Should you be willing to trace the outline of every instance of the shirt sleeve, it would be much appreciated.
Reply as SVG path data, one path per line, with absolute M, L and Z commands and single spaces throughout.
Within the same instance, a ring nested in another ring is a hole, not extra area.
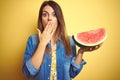
M 33 46 L 33 40 L 31 35 L 28 39 L 25 52 L 24 55 L 24 63 L 22 69 L 22 70 L 26 77 L 30 78 L 37 74 L 39 70 L 36 69 L 33 65 L 30 59 L 32 56 L 36 48 Z
M 86 63 L 82 58 L 82 63 L 80 65 L 76 64 L 75 59 L 75 57 L 74 57 L 71 62 L 70 74 L 71 78 L 73 78 L 78 74 L 79 74 L 83 67 Z

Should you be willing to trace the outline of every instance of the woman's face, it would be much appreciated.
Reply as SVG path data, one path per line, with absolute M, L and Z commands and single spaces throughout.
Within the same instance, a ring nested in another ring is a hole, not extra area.
M 44 29 L 48 23 L 49 22 L 51 22 L 54 26 L 54 28 L 57 28 L 58 22 L 55 12 L 51 6 L 48 5 L 43 8 L 42 17 L 42 22 Z

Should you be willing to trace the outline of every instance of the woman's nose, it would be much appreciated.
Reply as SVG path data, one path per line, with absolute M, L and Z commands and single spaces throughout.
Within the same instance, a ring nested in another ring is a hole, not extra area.
M 48 21 L 52 21 L 52 16 L 50 15 L 49 14 Z

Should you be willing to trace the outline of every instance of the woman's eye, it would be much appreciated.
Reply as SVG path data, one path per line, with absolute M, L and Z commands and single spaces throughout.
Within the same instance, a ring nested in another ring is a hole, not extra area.
M 53 16 L 56 17 L 56 14 L 54 12 Z
M 47 13 L 43 13 L 42 16 L 45 17 L 49 15 Z

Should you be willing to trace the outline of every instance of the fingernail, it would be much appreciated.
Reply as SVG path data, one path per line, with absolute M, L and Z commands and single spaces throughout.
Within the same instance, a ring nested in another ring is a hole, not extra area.
M 98 48 L 98 46 L 94 47 L 97 48 Z
M 92 50 L 92 48 L 89 49 Z

